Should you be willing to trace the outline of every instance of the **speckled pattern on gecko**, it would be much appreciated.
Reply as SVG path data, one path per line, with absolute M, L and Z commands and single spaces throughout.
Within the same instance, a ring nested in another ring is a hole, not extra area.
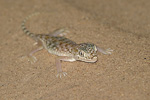
M 57 77 L 61 77 L 63 75 L 67 75 L 67 73 L 62 71 L 61 65 L 61 61 L 69 61 L 71 62 L 76 61 L 80 61 L 89 62 L 93 63 L 97 61 L 97 51 L 102 53 L 105 54 L 111 54 L 112 50 L 111 49 L 107 49 L 105 50 L 101 48 L 98 47 L 92 43 L 82 43 L 78 44 L 64 37 L 63 38 L 64 34 L 68 32 L 69 31 L 63 28 L 59 29 L 58 29 L 53 32 L 49 34 L 36 34 L 32 33 L 26 28 L 25 24 L 27 20 L 33 16 L 37 15 L 40 13 L 35 13 L 25 18 L 22 23 L 22 29 L 26 35 L 27 35 L 32 38 L 37 42 L 35 43 L 41 46 L 37 49 L 33 51 L 29 54 L 29 56 L 34 62 L 36 61 L 36 57 L 33 56 L 34 53 L 45 48 L 49 53 L 57 55 L 59 57 L 56 60 L 56 64 L 57 70 L 58 72 Z

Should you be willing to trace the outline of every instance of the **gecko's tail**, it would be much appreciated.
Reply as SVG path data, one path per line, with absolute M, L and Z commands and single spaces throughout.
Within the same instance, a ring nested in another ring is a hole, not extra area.
M 35 34 L 31 32 L 27 29 L 25 24 L 27 20 L 34 16 L 39 15 L 37 14 L 41 14 L 38 12 L 36 13 L 34 13 L 26 17 L 23 21 L 21 27 L 24 33 L 29 36 L 33 38 L 35 37 Z

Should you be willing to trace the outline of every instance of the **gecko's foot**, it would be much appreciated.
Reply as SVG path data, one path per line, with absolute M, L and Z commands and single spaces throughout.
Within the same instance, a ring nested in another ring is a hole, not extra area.
M 68 34 L 69 32 L 70 31 L 66 28 L 59 28 L 61 29 L 56 29 L 53 33 L 54 36 L 64 36 Z
M 65 76 L 68 74 L 65 72 L 60 72 L 56 75 L 57 79 L 58 77 L 62 78 L 60 77 Z
M 27 60 L 32 63 L 31 64 L 35 63 L 37 60 L 38 59 L 34 56 L 28 56 L 29 59 Z
M 106 48 L 105 54 L 110 54 L 114 51 L 112 49 L 108 48 L 107 50 Z
M 34 46 L 38 44 L 38 42 L 36 42 L 33 44 Z

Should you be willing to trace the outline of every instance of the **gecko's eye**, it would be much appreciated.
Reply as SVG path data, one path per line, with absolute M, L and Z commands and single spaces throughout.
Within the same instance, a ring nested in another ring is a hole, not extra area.
M 79 52 L 79 55 L 83 57 L 84 55 L 84 53 L 83 52 Z

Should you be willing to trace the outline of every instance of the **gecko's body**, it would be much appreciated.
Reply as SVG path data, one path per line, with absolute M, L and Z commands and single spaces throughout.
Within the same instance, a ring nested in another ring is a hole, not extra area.
M 56 58 L 56 63 L 57 69 L 59 74 L 58 74 L 61 78 L 61 72 L 65 77 L 66 73 L 62 71 L 61 66 L 61 62 L 59 61 L 70 61 L 72 62 L 78 60 L 86 62 L 96 62 L 97 60 L 97 51 L 102 52 L 104 54 L 111 54 L 112 49 L 111 51 L 110 49 L 104 50 L 99 48 L 95 45 L 91 43 L 84 43 L 78 44 L 62 36 L 58 36 L 63 34 L 68 31 L 64 29 L 60 29 L 56 30 L 50 34 L 35 34 L 30 32 L 25 26 L 26 21 L 31 17 L 37 14 L 33 14 L 25 18 L 22 24 L 22 29 L 24 32 L 26 34 L 31 37 L 39 44 L 41 44 L 41 47 L 38 49 L 30 53 L 30 56 L 32 56 L 32 54 L 44 48 L 50 53 L 55 55 L 59 56 L 57 60 Z

